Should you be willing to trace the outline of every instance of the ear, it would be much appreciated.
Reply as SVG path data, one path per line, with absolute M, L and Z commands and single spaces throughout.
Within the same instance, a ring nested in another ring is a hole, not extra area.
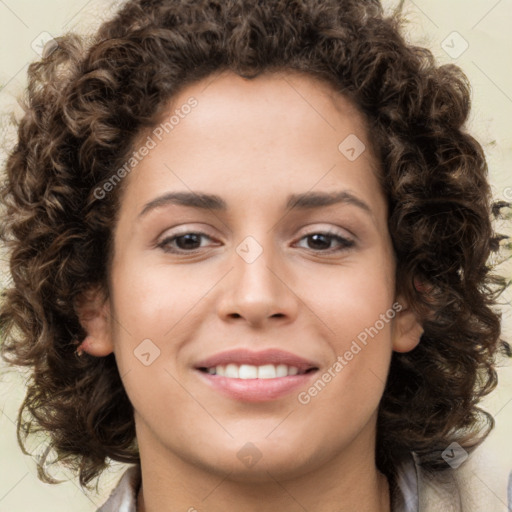
M 397 306 L 395 311 L 397 311 L 393 326 L 392 340 L 393 350 L 397 352 L 408 352 L 414 349 L 419 344 L 421 336 L 424 331 L 415 314 L 403 298 L 399 297 L 396 302 Z
M 111 338 L 110 319 L 111 319 L 109 302 L 102 291 L 98 288 L 93 288 L 82 294 L 75 303 L 75 308 L 81 325 L 87 333 L 85 339 L 78 348 L 78 352 L 86 352 L 91 355 L 98 357 L 103 357 L 108 355 L 113 352 L 113 344 Z

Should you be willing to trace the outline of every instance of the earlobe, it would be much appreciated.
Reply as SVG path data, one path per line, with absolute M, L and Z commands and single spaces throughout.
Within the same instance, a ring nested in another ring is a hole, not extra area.
M 75 308 L 81 325 L 87 333 L 85 338 L 77 349 L 77 354 L 80 355 L 84 352 L 97 357 L 103 357 L 108 355 L 113 352 L 113 344 L 111 339 L 110 320 L 110 306 L 108 301 L 103 295 L 99 289 L 90 290 L 83 294 L 77 302 Z
M 398 302 L 402 305 L 402 309 L 396 313 L 396 317 L 394 321 L 393 338 L 392 342 L 394 351 L 403 353 L 411 351 L 419 344 L 421 336 L 424 331 L 415 314 L 409 306 L 400 300 Z

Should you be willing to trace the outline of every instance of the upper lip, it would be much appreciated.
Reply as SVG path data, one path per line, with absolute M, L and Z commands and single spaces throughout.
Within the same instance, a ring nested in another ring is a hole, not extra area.
M 252 351 L 245 349 L 234 349 L 218 353 L 201 361 L 194 366 L 197 368 L 210 368 L 218 366 L 224 366 L 230 363 L 239 365 L 244 364 L 259 366 L 270 364 L 276 365 L 283 364 L 290 366 L 297 367 L 300 371 L 305 371 L 312 368 L 319 368 L 316 363 L 291 353 L 277 349 L 268 349 L 260 351 Z

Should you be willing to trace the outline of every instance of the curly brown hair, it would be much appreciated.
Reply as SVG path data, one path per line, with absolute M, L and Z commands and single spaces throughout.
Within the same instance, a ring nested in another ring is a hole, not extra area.
M 128 158 L 138 136 L 157 122 L 171 98 L 188 85 L 225 69 L 249 79 L 269 71 L 298 71 L 326 82 L 351 100 L 364 117 L 383 170 L 380 180 L 388 201 L 388 224 L 396 256 L 396 292 L 406 298 L 425 328 L 420 344 L 410 353 L 393 353 L 388 380 L 378 411 L 376 467 L 391 479 L 402 460 L 413 451 L 427 471 L 436 471 L 447 467 L 440 454 L 454 440 L 470 451 L 483 440 L 495 423 L 491 415 L 476 406 L 497 385 L 496 357 L 501 347 L 511 352 L 508 344 L 501 339 L 501 314 L 494 306 L 507 283 L 490 262 L 491 253 L 499 254 L 505 236 L 495 232 L 493 223 L 511 204 L 492 200 L 483 147 L 463 129 L 470 110 L 470 84 L 461 69 L 453 65 L 437 65 L 430 50 L 409 44 L 401 34 L 404 18 L 401 8 L 387 16 L 378 0 L 271 0 L 131 0 L 88 41 L 71 33 L 57 39 L 58 48 L 30 66 L 26 113 L 19 123 L 17 144 L 9 154 L 0 196 L 5 212 L 0 224 L 2 239 L 8 248 L 12 281 L 4 292 L 0 312 L 3 357 L 11 363 L 31 368 L 31 376 L 18 419 L 18 438 L 23 449 L 28 436 L 37 431 L 47 432 L 58 459 L 78 472 L 81 485 L 86 486 L 107 466 L 108 458 L 123 462 L 138 462 L 133 410 L 120 379 L 114 356 L 76 358 L 76 343 L 86 337 L 76 314 L 76 305 L 88 290 L 100 288 L 107 296 L 112 237 L 123 189 L 122 183 L 100 201 L 95 193 Z M 41 479 L 52 481 L 46 469 L 41 469 Z

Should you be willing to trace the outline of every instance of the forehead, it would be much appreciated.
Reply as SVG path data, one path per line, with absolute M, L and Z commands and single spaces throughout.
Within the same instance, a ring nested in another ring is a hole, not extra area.
M 295 193 L 302 193 L 318 185 L 322 189 L 339 186 L 340 176 L 347 186 L 363 189 L 371 195 L 378 186 L 379 164 L 374 155 L 363 117 L 354 104 L 344 96 L 335 91 L 331 85 L 304 74 L 284 72 L 262 75 L 254 79 L 245 79 L 229 71 L 208 77 L 185 88 L 170 101 L 158 123 L 140 137 L 139 145 L 151 138 L 154 147 L 130 176 L 132 195 L 149 197 L 166 189 L 199 190 L 206 188 L 213 192 L 252 195 L 260 197 L 274 195 L 283 187 Z
M 331 84 L 307 74 L 288 70 L 262 74 L 252 79 L 246 79 L 230 71 L 226 71 L 212 75 L 185 88 L 171 99 L 162 118 L 163 123 L 169 117 L 169 113 L 179 111 L 192 96 L 199 102 L 199 108 L 194 109 L 195 128 L 198 132 L 204 127 L 203 136 L 215 135 L 218 131 L 208 133 L 208 123 L 215 123 L 218 128 L 236 120 L 244 120 L 255 128 L 268 128 L 272 138 L 279 129 L 294 126 L 295 130 L 291 133 L 285 133 L 289 136 L 299 132 L 300 127 L 310 127 L 310 136 L 314 137 L 314 132 L 321 134 L 328 130 L 340 136 L 348 130 L 354 131 L 362 138 L 367 138 L 367 129 L 361 112 L 347 96 L 335 90 Z

